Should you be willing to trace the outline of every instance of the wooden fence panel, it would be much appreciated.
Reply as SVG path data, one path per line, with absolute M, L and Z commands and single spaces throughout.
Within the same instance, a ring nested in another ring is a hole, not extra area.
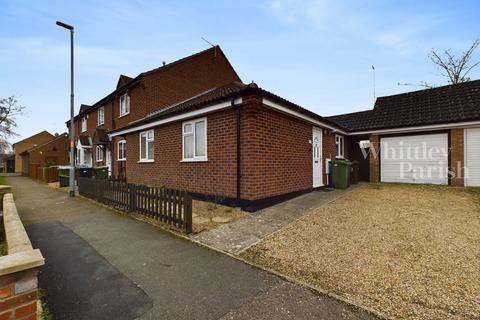
M 143 185 L 129 184 L 124 180 L 104 180 L 81 177 L 78 177 L 78 184 L 80 195 L 90 198 L 118 209 L 124 211 L 136 212 L 152 219 L 169 224 L 187 233 L 192 233 L 192 197 L 186 192 L 177 190 L 162 188 L 150 187 Z

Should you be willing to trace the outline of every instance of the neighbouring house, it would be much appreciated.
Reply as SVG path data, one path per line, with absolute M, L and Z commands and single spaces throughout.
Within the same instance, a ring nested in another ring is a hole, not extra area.
M 0 154 L 0 172 L 3 173 L 14 173 L 15 171 L 15 154 L 13 153 L 3 153 L 5 154 Z
M 28 164 L 23 163 L 21 153 L 53 138 L 54 136 L 50 133 L 46 131 L 42 131 L 32 136 L 17 142 L 12 145 L 14 151 L 15 157 L 15 172 L 24 174 L 28 174 Z
M 344 128 L 349 138 L 353 157 L 359 157 L 358 147 L 361 141 L 369 141 L 370 153 L 368 166 L 363 169 L 369 172 L 369 182 L 390 182 L 432 184 L 463 186 L 480 186 L 480 80 L 462 83 L 378 98 L 372 110 L 328 117 L 329 120 Z
M 74 129 L 77 137 L 76 142 L 76 164 L 82 166 L 108 166 L 110 173 L 116 176 L 125 176 L 126 163 L 122 155 L 125 149 L 125 143 L 111 139 L 108 134 L 113 130 L 121 128 L 158 110 L 201 93 L 212 88 L 216 88 L 240 79 L 220 48 L 216 46 L 209 49 L 179 60 L 140 74 L 133 78 L 124 75 L 120 76 L 115 90 L 92 105 L 81 105 L 79 113 L 74 117 Z M 66 127 L 70 126 L 69 120 Z
M 58 165 L 69 165 L 68 138 L 68 134 L 64 133 L 54 136 L 52 138 L 44 142 L 24 151 L 20 154 L 25 168 L 22 173 L 33 177 L 37 177 L 37 168 L 42 167 Z
M 460 178 L 405 178 L 418 168 L 429 166 L 435 170 L 452 169 L 451 164 L 457 161 L 461 164 L 468 163 L 470 172 L 474 174 L 478 161 L 474 153 L 479 144 L 474 141 L 478 130 L 469 126 L 480 126 L 479 97 L 479 82 L 444 87 L 378 99 L 374 109 L 350 115 L 323 117 L 281 97 L 258 87 L 255 83 L 243 84 L 220 48 L 216 47 L 131 78 L 120 76 L 116 90 L 91 106 L 82 105 L 74 121 L 75 130 L 80 133 L 77 142 L 77 163 L 87 166 L 108 165 L 113 175 L 127 177 L 127 182 L 185 190 L 197 197 L 206 197 L 234 205 L 255 209 L 328 184 L 329 161 L 338 158 L 359 161 L 360 180 L 394 182 L 435 183 L 462 185 L 464 180 Z M 391 160 L 386 150 L 401 153 L 424 144 L 427 151 L 427 161 L 415 159 L 407 163 Z M 472 151 L 460 151 L 465 141 Z M 467 185 L 474 185 L 476 180 L 469 178 Z M 384 149 L 380 142 L 389 142 Z

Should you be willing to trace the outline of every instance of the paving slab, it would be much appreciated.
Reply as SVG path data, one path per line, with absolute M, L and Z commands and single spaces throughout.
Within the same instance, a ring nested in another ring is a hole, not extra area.
M 328 203 L 359 187 L 365 185 L 361 183 L 344 190 L 336 189 L 328 192 L 324 189 L 316 190 L 284 202 L 256 212 L 247 217 L 192 236 L 192 239 L 222 251 L 228 252 L 234 254 L 238 254 L 273 233 L 289 224 L 312 210 Z

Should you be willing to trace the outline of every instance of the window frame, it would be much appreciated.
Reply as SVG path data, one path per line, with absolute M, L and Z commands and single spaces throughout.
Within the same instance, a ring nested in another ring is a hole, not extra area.
M 130 97 L 128 93 L 126 93 L 120 96 L 120 100 L 119 107 L 120 107 L 119 114 L 119 118 L 128 115 L 130 112 Z M 127 110 L 124 114 L 122 111 L 123 111 L 122 104 L 122 99 L 125 99 L 126 101 L 126 103 L 125 103 L 128 107 L 128 112 Z
M 153 128 L 149 130 L 143 131 L 139 133 L 139 163 L 145 163 L 154 162 L 154 145 L 155 138 Z M 141 152 L 142 142 L 142 135 L 146 135 L 145 140 L 146 145 L 145 146 L 145 152 L 146 158 L 142 158 Z M 152 145 L 153 150 L 152 151 L 152 156 L 153 158 L 151 159 L 148 158 L 149 151 L 148 146 L 150 141 L 153 142 Z M 152 137 L 150 140 L 148 137 L 148 133 L 150 132 L 152 133 Z
M 126 161 L 126 140 L 124 139 L 117 142 L 117 161 Z M 122 144 L 124 145 L 123 148 L 125 155 L 125 157 L 120 157 L 120 145 Z
M 105 110 L 103 106 L 97 110 L 97 126 L 99 126 L 104 125 L 105 121 Z M 102 117 L 100 117 L 100 115 L 101 113 Z M 102 119 L 100 122 L 100 118 Z
M 182 122 L 182 128 L 181 126 L 182 134 L 182 158 L 181 162 L 204 162 L 208 161 L 208 142 L 207 140 L 208 136 L 207 131 L 208 124 L 207 117 L 201 117 L 203 118 L 198 118 Z M 196 143 L 195 124 L 200 122 L 204 122 L 205 124 L 204 136 L 205 150 L 205 155 L 201 156 L 196 156 Z M 193 136 L 193 158 L 185 158 L 185 137 L 191 135 Z M 185 133 L 185 126 L 189 124 L 192 126 L 192 133 Z
M 81 133 L 86 132 L 88 129 L 88 119 L 86 115 L 81 118 Z
M 345 158 L 345 151 L 344 147 L 345 145 L 344 141 L 345 141 L 343 136 L 339 135 L 335 135 L 336 156 L 336 158 L 343 159 Z
M 103 154 L 104 153 L 100 146 L 98 145 L 96 145 L 95 152 L 95 161 L 98 162 L 103 162 L 104 159 Z M 99 155 L 101 155 L 101 158 L 99 158 Z

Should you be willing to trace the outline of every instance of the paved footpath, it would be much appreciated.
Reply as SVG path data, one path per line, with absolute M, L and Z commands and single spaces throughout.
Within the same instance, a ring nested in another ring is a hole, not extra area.
M 328 191 L 320 190 L 311 192 L 281 203 L 257 212 L 247 217 L 218 227 L 209 231 L 202 232 L 193 236 L 192 239 L 217 249 L 234 254 L 238 254 L 275 232 L 311 211 L 332 201 L 357 188 L 364 184 L 358 184 L 344 190 L 337 189 Z
M 34 246 L 40 248 L 46 259 L 46 264 L 40 271 L 40 287 L 46 291 L 47 303 L 55 319 L 265 319 L 375 319 L 372 315 L 284 280 L 225 255 L 176 237 L 158 228 L 116 213 L 85 199 L 79 197 L 72 199 L 64 191 L 52 189 L 43 184 L 24 177 L 9 177 L 8 182 L 13 188 L 19 213 L 26 223 L 31 223 L 27 228 Z

